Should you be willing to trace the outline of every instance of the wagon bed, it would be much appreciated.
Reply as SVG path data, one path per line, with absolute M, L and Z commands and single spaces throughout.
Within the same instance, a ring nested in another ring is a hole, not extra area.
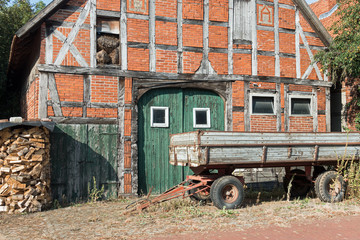
M 170 153 L 170 163 L 173 165 L 188 166 L 192 168 L 204 168 L 209 169 L 230 168 L 276 167 L 289 166 L 335 165 L 340 157 L 344 156 L 350 156 L 359 159 L 360 145 L 360 133 L 267 133 L 245 132 L 200 131 L 194 132 L 181 133 L 171 135 L 170 145 L 169 149 Z

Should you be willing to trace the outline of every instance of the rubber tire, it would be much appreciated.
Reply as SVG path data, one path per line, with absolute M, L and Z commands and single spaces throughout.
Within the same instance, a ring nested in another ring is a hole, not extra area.
M 188 193 L 190 196 L 191 194 L 190 199 L 191 199 L 195 201 L 201 201 L 199 202 L 203 201 L 204 202 L 211 201 L 210 198 L 210 194 L 206 195 L 198 193 L 194 193 L 199 189 L 197 188 L 196 188 L 189 190 Z M 192 194 L 194 195 L 191 195 Z
M 316 196 L 322 201 L 324 202 L 326 200 L 322 199 L 322 197 L 318 194 L 319 192 L 319 185 L 321 177 L 326 173 L 326 171 L 317 176 L 315 181 L 314 188 Z
M 289 172 L 293 174 L 298 174 L 296 175 L 295 175 L 292 184 L 292 188 L 290 189 L 291 197 L 292 198 L 298 198 L 298 197 L 302 198 L 306 197 L 307 193 L 310 191 L 311 187 L 311 182 L 304 176 L 299 176 L 301 173 L 301 175 L 305 175 L 305 173 L 303 170 L 299 169 L 294 169 Z M 288 191 L 288 186 L 291 180 L 291 178 L 289 179 L 285 177 L 284 177 L 283 181 L 283 185 L 285 193 L 289 192 Z M 301 186 L 296 183 L 301 182 L 306 183 Z
M 319 199 L 324 202 L 339 202 L 343 200 L 345 196 L 346 186 L 345 181 L 344 181 L 342 176 L 340 175 L 335 171 L 327 171 L 322 174 L 316 179 L 315 188 L 316 194 Z M 334 197 L 331 196 L 328 187 L 330 183 L 337 179 L 340 183 L 340 192 Z
M 316 180 L 316 178 L 325 172 L 326 172 L 326 170 L 324 166 L 314 166 L 313 175 L 313 180 Z
M 211 185 L 210 192 L 210 197 L 214 205 L 215 206 L 219 209 L 235 209 L 240 207 L 244 199 L 244 189 L 242 184 L 239 179 L 233 176 L 223 176 L 214 181 L 215 182 Z M 224 198 L 223 197 L 223 193 L 222 193 L 225 187 L 229 186 L 230 185 L 231 185 L 235 187 L 238 192 L 238 196 L 237 197 L 234 201 L 230 203 L 226 202 Z

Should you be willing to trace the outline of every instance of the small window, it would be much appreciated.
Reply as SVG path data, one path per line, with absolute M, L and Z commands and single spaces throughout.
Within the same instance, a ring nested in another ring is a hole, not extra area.
M 252 96 L 252 114 L 274 114 L 274 97 L 272 96 Z
M 151 107 L 151 127 L 169 127 L 169 108 L 167 107 Z
M 97 17 L 97 47 L 96 59 L 98 65 L 120 65 L 120 41 L 119 37 L 120 29 L 120 22 L 118 18 L 105 18 Z
M 210 109 L 208 108 L 193 108 L 193 127 L 196 128 L 209 128 L 211 127 L 210 118 Z
M 311 109 L 311 99 L 309 98 L 291 98 L 291 115 L 310 115 Z

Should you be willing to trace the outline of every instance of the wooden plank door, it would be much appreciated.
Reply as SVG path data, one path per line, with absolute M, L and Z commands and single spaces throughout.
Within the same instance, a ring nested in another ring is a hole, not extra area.
M 211 122 L 211 126 L 205 129 L 224 130 L 224 102 L 218 95 L 210 91 L 197 89 L 164 88 L 149 91 L 142 96 L 138 104 L 139 116 L 138 129 L 139 169 L 139 194 L 146 194 L 153 186 L 153 193 L 160 193 L 177 184 L 184 180 L 185 176 L 192 174 L 191 170 L 187 167 L 173 166 L 169 164 L 169 135 L 172 134 L 196 130 L 199 128 L 194 128 L 194 123 L 193 118 L 194 108 L 199 109 L 210 109 Z M 168 121 L 167 125 L 157 125 L 152 123 L 152 109 L 156 109 L 168 111 Z

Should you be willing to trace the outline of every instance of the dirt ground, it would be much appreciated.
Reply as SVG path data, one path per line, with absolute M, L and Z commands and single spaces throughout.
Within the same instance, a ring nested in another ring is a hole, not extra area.
M 218 210 L 210 204 L 200 205 L 190 200 L 177 199 L 154 206 L 144 212 L 124 215 L 125 207 L 130 203 L 130 199 L 79 204 L 38 213 L 19 215 L 0 214 L 0 239 L 228 239 L 285 239 L 280 236 L 289 235 L 285 233 L 291 231 L 292 240 L 299 239 L 304 239 L 302 233 L 307 233 L 309 226 L 332 226 L 338 226 L 338 222 L 342 219 L 355 219 L 357 226 L 360 222 L 360 203 L 348 200 L 340 203 L 323 203 L 316 199 L 307 199 L 291 201 L 264 199 L 259 195 L 246 200 L 244 206 L 236 210 Z M 352 238 L 343 238 L 334 234 L 334 239 L 358 239 L 359 234 Z M 323 227 L 322 231 L 332 228 Z M 270 232 L 276 234 L 272 238 Z M 321 238 L 305 238 L 309 239 L 323 239 Z M 298 235 L 303 237 L 296 239 Z M 351 233 L 350 229 L 347 234 Z

